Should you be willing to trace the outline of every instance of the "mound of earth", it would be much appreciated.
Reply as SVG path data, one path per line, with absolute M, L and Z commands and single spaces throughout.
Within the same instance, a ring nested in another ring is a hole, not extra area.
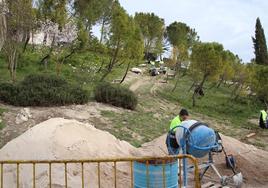
M 0 160 L 44 160 L 85 159 L 130 156 L 137 155 L 139 154 L 136 148 L 124 141 L 119 140 L 107 132 L 96 129 L 95 127 L 89 124 L 81 123 L 75 120 L 68 120 L 60 118 L 54 118 L 37 125 L 4 146 L 0 151 Z M 81 164 L 70 164 L 68 167 L 68 187 L 81 187 Z M 91 187 L 97 187 L 97 164 L 85 164 L 85 170 L 84 174 L 85 178 L 85 184 Z M 56 164 L 52 164 L 52 183 L 53 187 L 64 187 L 64 165 Z M 32 165 L 20 165 L 20 187 L 32 187 Z M 5 165 L 4 170 L 4 187 L 16 187 L 16 165 Z M 48 165 L 37 165 L 36 170 L 36 181 L 37 187 L 47 187 L 48 183 Z M 101 167 L 101 187 L 110 187 L 113 181 L 111 174 L 113 174 L 113 168 L 112 164 L 103 164 Z M 127 176 L 129 172 L 128 166 L 124 166 L 127 164 L 118 165 L 118 176 L 121 177 L 118 183 L 118 187 L 126 187 L 123 185 L 129 184 L 129 178 L 122 178 Z
M 119 140 L 109 133 L 97 129 L 93 126 L 89 124 L 79 122 L 75 120 L 68 120 L 60 118 L 54 118 L 39 124 L 24 133 L 4 146 L 0 151 L 0 160 L 52 160 L 85 159 L 115 157 L 144 156 L 163 156 L 168 155 L 165 144 L 166 134 L 150 142 L 145 144 L 140 148 L 136 148 L 124 141 Z M 268 152 L 258 149 L 253 146 L 245 144 L 235 139 L 222 135 L 223 142 L 228 154 L 233 154 L 237 160 L 238 171 L 242 172 L 245 179 L 245 187 L 267 187 L 268 183 Z M 67 177 L 68 179 L 68 187 L 81 187 L 81 164 L 69 164 Z M 117 187 L 130 187 L 130 171 L 129 164 L 125 163 L 118 164 L 117 179 Z M 101 164 L 101 187 L 107 188 L 112 186 L 114 182 L 113 175 L 114 171 L 113 164 L 109 163 Z M 97 164 L 84 164 L 85 185 L 92 187 L 97 187 L 98 182 L 97 173 Z M 64 180 L 64 164 L 52 164 L 52 186 L 58 188 L 65 187 Z M 36 166 L 36 181 L 37 187 L 48 187 L 49 171 L 47 164 L 42 165 L 40 164 Z M 4 187 L 16 187 L 16 165 L 4 165 Z M 20 187 L 32 187 L 32 165 L 20 165 Z M 222 175 L 231 175 L 232 173 L 225 165 L 225 159 L 223 153 L 214 155 L 215 164 Z M 219 182 L 219 179 L 212 170 L 208 172 L 205 181 Z

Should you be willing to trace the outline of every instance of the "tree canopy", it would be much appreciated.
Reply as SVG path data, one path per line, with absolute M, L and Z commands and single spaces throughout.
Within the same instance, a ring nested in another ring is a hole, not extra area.
M 140 28 L 143 38 L 144 42 L 145 56 L 146 56 L 150 53 L 157 54 L 161 54 L 163 50 L 163 41 L 164 33 L 165 29 L 164 20 L 153 13 L 136 13 L 135 16 L 135 20 L 138 25 Z
M 251 38 L 253 39 L 253 41 L 255 52 L 255 60 L 257 64 L 266 65 L 268 65 L 268 53 L 267 48 L 265 35 L 264 30 L 261 24 L 261 22 L 259 18 L 257 18 L 256 23 L 255 33 L 255 37 Z

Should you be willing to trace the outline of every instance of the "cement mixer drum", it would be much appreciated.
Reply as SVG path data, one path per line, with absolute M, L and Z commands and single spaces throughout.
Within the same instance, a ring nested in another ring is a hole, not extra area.
M 193 120 L 189 120 L 184 122 L 180 125 L 183 127 L 177 129 L 176 134 L 177 142 L 178 142 L 182 144 L 186 139 L 186 143 L 187 153 L 197 158 L 201 158 L 208 154 L 213 148 L 217 146 L 217 143 L 216 134 L 214 130 L 210 128 L 205 124 Z M 185 132 L 183 131 L 188 130 Z

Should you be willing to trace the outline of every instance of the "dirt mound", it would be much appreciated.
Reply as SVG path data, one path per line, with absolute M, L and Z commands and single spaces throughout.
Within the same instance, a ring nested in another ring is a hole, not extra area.
M 75 120 L 68 120 L 60 118 L 54 118 L 39 124 L 32 128 L 3 147 L 0 151 L 0 160 L 49 160 L 58 159 L 62 160 L 67 159 L 86 159 L 111 157 L 144 156 L 163 156 L 168 155 L 165 144 L 166 134 L 144 145 L 138 149 L 126 142 L 119 140 L 107 132 L 99 130 L 89 124 L 79 122 Z M 268 152 L 258 149 L 254 146 L 245 144 L 235 139 L 222 135 L 223 142 L 227 152 L 234 155 L 237 160 L 238 170 L 242 172 L 245 179 L 245 187 L 266 187 L 268 184 Z M 69 187 L 81 187 L 81 164 L 70 164 L 68 167 L 68 183 Z M 129 187 L 130 183 L 130 173 L 129 164 L 123 163 L 118 166 L 117 176 L 118 178 L 117 183 L 118 187 Z M 111 187 L 113 184 L 113 164 L 106 163 L 101 166 L 101 187 Z M 52 164 L 52 183 L 53 187 L 64 187 L 64 165 L 60 164 Z M 85 185 L 92 187 L 97 187 L 97 164 L 85 164 Z M 36 179 L 37 187 L 47 187 L 49 174 L 48 165 L 36 165 Z M 31 187 L 32 183 L 32 170 L 32 165 L 20 165 L 20 187 Z M 16 177 L 16 165 L 5 165 L 4 170 L 4 187 L 15 187 Z M 231 171 L 225 167 L 225 159 L 223 153 L 214 155 L 215 163 L 221 174 L 226 175 L 232 175 Z M 208 170 L 206 180 L 217 182 L 219 181 L 214 172 Z
M 60 118 L 54 118 L 39 124 L 7 144 L 0 151 L 0 156 L 1 160 L 29 160 L 80 159 L 114 157 L 138 155 L 138 150 L 126 142 L 118 140 L 112 135 L 107 132 L 102 131 L 95 128 L 92 125 L 81 123 L 75 120 L 68 120 Z M 70 187 L 81 187 L 81 164 L 75 164 L 68 166 L 68 183 Z M 16 177 L 16 165 L 6 165 L 4 169 L 4 187 L 15 187 Z M 32 176 L 28 176 L 32 173 L 32 165 L 21 165 L 20 170 L 20 187 L 31 187 L 32 183 Z M 85 164 L 85 177 L 90 177 L 85 179 L 85 184 L 95 187 L 97 186 L 97 168 L 96 164 Z M 60 165 L 54 164 L 52 168 L 52 182 L 57 182 L 57 184 L 53 184 L 53 186 L 60 187 L 64 187 L 64 165 Z M 38 165 L 36 173 L 37 187 L 47 187 L 48 183 L 48 165 Z M 113 181 L 110 175 L 108 179 L 106 176 L 113 174 L 113 168 L 112 164 L 105 164 L 101 166 L 102 187 L 109 187 Z M 118 176 L 125 177 L 129 170 L 123 164 L 119 166 Z M 127 178 L 122 178 L 122 181 L 118 182 L 119 187 L 125 185 Z

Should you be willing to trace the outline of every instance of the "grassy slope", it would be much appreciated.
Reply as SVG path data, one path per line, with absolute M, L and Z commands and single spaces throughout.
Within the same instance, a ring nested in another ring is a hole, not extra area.
M 253 144 L 261 148 L 266 149 L 268 132 L 261 129 L 255 124 L 253 124 L 248 120 L 253 119 L 257 119 L 262 105 L 256 100 L 242 97 L 235 101 L 230 99 L 232 88 L 224 87 L 209 89 L 205 90 L 205 96 L 197 101 L 197 105 L 194 109 L 192 106 L 191 93 L 187 91 L 191 85 L 191 81 L 188 77 L 184 77 L 180 81 L 177 89 L 171 93 L 175 80 L 171 81 L 167 84 L 158 88 L 157 93 L 152 95 L 149 90 L 152 88 L 152 81 L 150 81 L 135 92 L 139 97 L 139 104 L 137 110 L 133 112 L 126 111 L 122 114 L 118 114 L 114 112 L 110 112 L 104 111 L 102 115 L 112 122 L 112 127 L 105 129 L 119 138 L 127 141 L 136 146 L 138 146 L 159 136 L 167 132 L 170 120 L 175 116 L 182 107 L 189 109 L 192 118 L 204 121 L 214 128 L 223 133 L 241 140 L 247 143 Z M 257 135 L 251 139 L 246 139 L 246 135 L 254 131 Z M 210 87 L 209 83 L 206 88 Z
M 5 113 L 5 109 L 0 108 L 0 121 L 1 119 L 0 126 L 0 130 L 4 127 L 4 123 L 2 121 L 1 117 L 3 113 L 4 111 Z
M 231 122 L 230 126 L 238 127 L 242 127 L 251 129 L 253 125 L 248 122 L 249 119 L 258 118 L 258 114 L 260 109 L 262 108 L 260 102 L 256 99 L 250 99 L 247 97 L 241 97 L 236 100 L 231 100 L 231 93 L 233 88 L 229 88 L 223 85 L 219 88 L 205 89 L 205 97 L 197 99 L 197 106 L 192 108 L 192 91 L 189 93 L 189 89 L 192 83 L 188 77 L 185 77 L 180 80 L 177 88 L 174 92 L 170 92 L 174 86 L 170 85 L 163 90 L 159 92 L 160 96 L 172 102 L 176 102 L 189 109 L 190 111 L 203 114 L 220 120 L 227 121 Z M 208 83 L 204 88 L 209 88 L 212 86 Z
M 128 141 L 134 145 L 139 146 L 143 143 L 151 140 L 161 135 L 167 131 L 169 122 L 179 111 L 179 105 L 189 109 L 192 114 L 202 114 L 210 117 L 217 121 L 225 123 L 228 128 L 228 132 L 223 132 L 228 135 L 236 136 L 240 129 L 244 131 L 243 136 L 251 131 L 257 132 L 261 136 L 267 137 L 267 131 L 260 130 L 257 126 L 248 122 L 249 119 L 256 119 L 261 106 L 257 101 L 241 98 L 236 101 L 230 100 L 231 90 L 233 88 L 222 87 L 219 89 L 215 88 L 205 91 L 206 96 L 197 101 L 197 107 L 192 108 L 191 101 L 191 93 L 187 92 L 192 83 L 187 76 L 181 79 L 175 92 L 170 92 L 174 84 L 175 80 L 170 81 L 168 85 L 159 89 L 156 95 L 153 96 L 149 93 L 153 83 L 145 85 L 136 92 L 139 96 L 139 106 L 135 112 L 127 111 L 122 114 L 117 114 L 113 112 L 103 111 L 103 116 L 110 120 L 113 126 L 103 128 L 121 139 Z M 86 52 L 87 53 L 77 54 L 68 59 L 63 67 L 61 75 L 71 82 L 81 85 L 91 92 L 102 74 L 96 73 L 100 66 L 103 60 L 107 61 L 103 55 Z M 50 73 L 55 74 L 55 62 L 50 61 L 47 71 L 40 63 L 41 55 L 37 53 L 26 52 L 19 60 L 19 64 L 17 77 L 19 81 L 28 74 L 37 73 Z M 9 72 L 7 70 L 7 65 L 0 55 L 0 82 L 10 80 Z M 124 73 L 124 66 L 115 69 L 107 79 L 110 80 L 121 78 Z M 176 109 L 168 108 L 161 108 L 159 101 L 163 100 L 167 100 L 166 106 L 173 104 L 178 105 Z M 252 143 L 261 147 L 266 146 L 258 136 Z M 210 88 L 209 84 L 205 87 Z
M 69 81 L 79 85 L 83 85 L 84 88 L 91 91 L 100 78 L 103 73 L 97 73 L 101 65 L 101 61 L 109 62 L 106 56 L 100 54 L 96 54 L 92 52 L 84 52 L 82 53 L 74 54 L 71 58 L 67 59 L 62 67 L 61 76 Z M 32 52 L 28 50 L 20 57 L 18 61 L 17 76 L 17 81 L 21 80 L 26 76 L 30 74 L 37 73 L 56 74 L 56 68 L 55 59 L 51 59 L 48 64 L 47 70 L 40 62 L 43 56 L 41 52 Z M 0 82 L 6 82 L 11 80 L 8 69 L 7 68 L 8 66 L 4 58 L 0 53 Z M 120 77 L 123 76 L 125 65 L 122 66 L 113 71 L 107 78 L 107 80 L 112 80 L 116 78 L 120 75 Z

